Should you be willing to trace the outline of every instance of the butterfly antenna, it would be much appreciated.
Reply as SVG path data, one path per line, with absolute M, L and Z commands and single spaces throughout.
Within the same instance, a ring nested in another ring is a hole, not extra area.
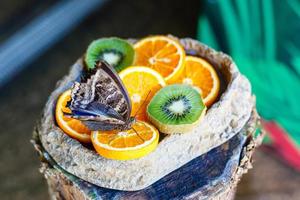
M 145 142 L 145 141 L 136 130 L 132 127 L 131 127 L 139 138 L 144 142 Z
M 151 90 L 150 90 L 147 95 L 145 99 L 141 105 L 139 107 L 137 111 L 134 116 L 135 118 L 137 116 L 143 106 L 147 100 L 151 92 Z

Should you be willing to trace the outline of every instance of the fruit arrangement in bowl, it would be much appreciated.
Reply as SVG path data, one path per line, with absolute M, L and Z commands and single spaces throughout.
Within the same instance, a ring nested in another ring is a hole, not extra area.
M 98 39 L 92 42 L 88 47 L 84 55 L 72 66 L 69 74 L 61 80 L 46 104 L 42 121 L 37 130 L 42 146 L 56 163 L 69 173 L 98 186 L 112 189 L 125 190 L 138 190 L 146 187 L 192 160 L 229 140 L 240 132 L 247 123 L 255 106 L 249 81 L 242 75 L 230 57 L 225 54 L 216 51 L 192 39 L 181 39 L 171 36 L 163 36 L 151 36 L 137 40 L 126 40 L 114 37 Z
M 56 120 L 59 126 L 65 133 L 81 142 L 87 143 L 91 141 L 95 149 L 101 156 L 112 159 L 123 160 L 138 158 L 147 154 L 154 150 L 159 140 L 159 132 L 165 134 L 185 133 L 193 129 L 201 120 L 205 114 L 207 106 L 211 105 L 218 96 L 220 82 L 217 74 L 212 66 L 203 59 L 192 56 L 187 56 L 182 46 L 174 39 L 164 36 L 153 36 L 145 38 L 133 45 L 125 40 L 118 38 L 106 38 L 93 41 L 89 46 L 85 55 L 85 65 L 81 82 L 75 82 L 71 89 L 64 92 L 58 100 L 56 108 Z

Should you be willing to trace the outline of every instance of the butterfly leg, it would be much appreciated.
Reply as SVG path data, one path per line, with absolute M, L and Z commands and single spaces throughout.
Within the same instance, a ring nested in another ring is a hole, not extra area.
M 145 142 L 145 141 L 136 130 L 132 127 L 132 128 L 138 137 L 144 142 Z

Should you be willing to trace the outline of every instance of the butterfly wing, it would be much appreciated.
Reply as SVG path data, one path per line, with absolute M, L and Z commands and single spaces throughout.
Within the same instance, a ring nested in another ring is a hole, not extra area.
M 73 86 L 71 94 L 71 101 L 69 107 L 72 111 L 72 117 L 78 119 L 82 121 L 92 130 L 111 130 L 115 128 L 125 124 L 130 116 L 131 107 L 128 95 L 121 81 L 115 71 L 108 64 L 103 62 L 99 62 L 96 69 L 91 72 L 83 79 L 81 83 L 76 82 Z
M 118 88 L 122 95 L 125 101 L 125 104 L 127 108 L 126 110 L 128 111 L 124 116 L 125 121 L 128 121 L 130 117 L 132 106 L 131 108 L 131 103 L 128 92 L 127 91 L 122 81 L 115 70 L 114 69 L 114 68 L 107 63 L 103 61 L 99 61 L 97 64 L 97 67 L 103 69 L 112 79 L 118 87 Z

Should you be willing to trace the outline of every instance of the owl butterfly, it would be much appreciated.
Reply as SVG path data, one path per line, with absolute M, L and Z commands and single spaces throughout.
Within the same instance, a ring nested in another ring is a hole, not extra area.
M 73 118 L 81 120 L 90 130 L 128 130 L 135 121 L 135 117 L 130 117 L 131 111 L 131 103 L 127 92 L 116 71 L 107 63 L 103 61 L 96 62 L 95 69 L 86 72 L 81 79 L 81 82 L 75 82 L 71 91 L 71 100 L 68 105 L 72 112 L 69 116 Z

